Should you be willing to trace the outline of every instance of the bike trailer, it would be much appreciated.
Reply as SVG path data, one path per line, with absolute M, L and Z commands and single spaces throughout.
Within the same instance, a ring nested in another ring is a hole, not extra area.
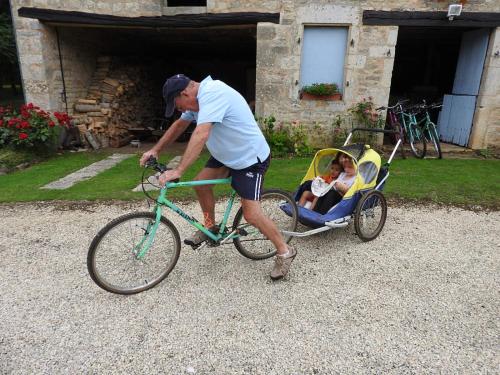
M 307 172 L 302 180 L 301 185 L 294 195 L 295 201 L 298 201 L 307 183 L 317 177 L 328 173 L 332 160 L 335 159 L 338 153 L 344 153 L 350 156 L 356 169 L 356 176 L 353 184 L 339 203 L 330 208 L 326 214 L 322 214 L 303 207 L 298 206 L 298 221 L 309 227 L 314 228 L 325 226 L 327 222 L 337 221 L 344 218 L 348 220 L 354 211 L 362 193 L 373 189 L 377 183 L 381 166 L 381 156 L 368 145 L 362 144 L 351 144 L 338 148 L 331 148 L 323 149 L 317 152 Z M 291 209 L 287 203 L 280 208 L 286 213 L 291 216 Z

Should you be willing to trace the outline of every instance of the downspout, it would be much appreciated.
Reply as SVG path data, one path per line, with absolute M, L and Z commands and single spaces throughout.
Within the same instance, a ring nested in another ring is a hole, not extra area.
M 61 99 L 65 104 L 66 113 L 68 113 L 67 97 L 66 93 L 66 89 L 64 73 L 61 51 L 60 42 L 60 38 L 58 30 L 58 27 L 55 28 L 56 32 L 57 44 L 59 57 L 60 69 L 62 78 L 63 90 L 61 93 Z

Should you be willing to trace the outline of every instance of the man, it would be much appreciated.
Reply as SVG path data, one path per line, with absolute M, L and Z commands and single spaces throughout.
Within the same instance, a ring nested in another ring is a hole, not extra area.
M 171 117 L 176 107 L 183 114 L 173 124 L 152 149 L 143 154 L 139 163 L 143 166 L 150 156 L 157 158 L 162 149 L 176 140 L 193 120 L 198 124 L 188 144 L 179 166 L 175 169 L 164 172 L 160 177 L 161 184 L 181 177 L 190 165 L 197 159 L 205 144 L 212 155 L 195 180 L 227 178 L 231 174 L 232 186 L 240 196 L 245 220 L 257 228 L 273 243 L 277 250 L 277 254 L 271 274 L 271 279 L 280 279 L 288 273 L 291 264 L 297 253 L 295 249 L 287 245 L 273 221 L 263 214 L 260 204 L 260 197 L 263 178 L 270 162 L 270 149 L 247 103 L 239 93 L 221 81 L 213 79 L 209 76 L 200 82 L 194 82 L 181 73 L 168 78 L 163 87 L 163 95 L 166 102 L 166 117 Z M 204 216 L 204 227 L 215 230 L 215 200 L 211 185 L 194 187 Z M 208 238 L 200 231 L 196 231 L 193 236 L 183 242 L 196 247 Z

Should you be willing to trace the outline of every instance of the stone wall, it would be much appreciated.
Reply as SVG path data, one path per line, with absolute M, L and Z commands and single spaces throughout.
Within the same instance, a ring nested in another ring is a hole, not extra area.
M 26 99 L 50 110 L 64 110 L 65 106 L 61 99 L 62 84 L 55 28 L 41 24 L 36 20 L 17 17 L 17 9 L 22 6 L 87 12 L 129 17 L 171 15 L 181 13 L 204 13 L 257 11 L 262 12 L 281 12 L 280 24 L 260 23 L 257 28 L 256 112 L 260 117 L 272 115 L 283 121 L 298 121 L 319 125 L 324 131 L 315 132 L 318 142 L 328 143 L 329 128 L 336 114 L 343 114 L 350 107 L 364 98 L 372 97 L 376 105 L 386 105 L 388 101 L 398 32 L 398 28 L 393 26 L 362 26 L 362 11 L 366 9 L 389 10 L 414 10 L 429 11 L 446 10 L 450 2 L 442 0 L 411 0 L 403 3 L 398 0 L 340 0 L 333 2 L 329 0 L 207 0 L 207 7 L 167 7 L 167 0 L 90 0 L 11 0 L 12 10 Z M 302 40 L 304 24 L 341 25 L 349 28 L 348 43 L 345 62 L 343 100 L 336 102 L 303 101 L 299 99 L 299 89 Z M 499 58 L 494 55 L 500 49 L 499 34 L 498 29 L 492 36 L 486 63 L 471 140 L 471 147 L 480 148 L 500 143 L 499 135 L 500 131 Z M 69 109 L 74 98 L 83 96 L 91 76 L 99 46 L 97 40 L 90 40 L 73 28 L 59 29 Z M 500 2 L 496 0 L 463 0 L 465 11 L 500 11 Z
M 337 114 L 345 115 L 347 109 L 364 98 L 372 97 L 376 106 L 388 104 L 398 31 L 398 26 L 370 26 L 362 25 L 362 12 L 367 9 L 386 10 L 446 11 L 450 2 L 414 0 L 402 3 L 394 0 L 344 1 L 318 1 L 297 0 L 282 2 L 280 25 L 259 23 L 257 39 L 257 67 L 256 112 L 258 116 L 265 117 L 272 115 L 285 122 L 299 121 L 315 125 L 311 134 L 315 135 L 316 143 L 328 144 L 331 126 Z M 348 44 L 345 60 L 343 100 L 339 102 L 311 101 L 299 100 L 299 92 L 301 53 L 301 42 L 304 24 L 317 25 L 336 25 L 349 27 Z M 494 53 L 499 50 L 497 37 L 488 51 L 477 113 L 474 122 L 470 145 L 475 148 L 483 148 L 489 145 L 499 145 L 500 97 L 500 78 L 498 74 L 498 62 L 500 58 L 495 58 Z M 464 1 L 464 11 L 500 11 L 500 2 L 494 0 L 480 1 Z M 318 136 L 317 127 L 324 130 Z
M 483 75 L 474 118 L 474 124 L 471 136 L 470 147 L 476 149 L 485 148 L 489 146 L 500 146 L 500 28 L 496 28 L 490 36 L 490 41 L 484 68 Z

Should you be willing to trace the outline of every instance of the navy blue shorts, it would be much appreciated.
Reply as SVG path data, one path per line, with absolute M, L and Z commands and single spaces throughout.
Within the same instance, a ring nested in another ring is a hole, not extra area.
M 240 170 L 231 169 L 216 159 L 211 156 L 205 165 L 205 168 L 216 168 L 225 167 L 229 169 L 229 174 L 232 179 L 231 186 L 238 194 L 242 198 L 249 200 L 259 201 L 261 197 L 264 176 L 269 166 L 271 157 L 270 156 L 264 161 L 258 160 L 256 163 L 244 169 Z

